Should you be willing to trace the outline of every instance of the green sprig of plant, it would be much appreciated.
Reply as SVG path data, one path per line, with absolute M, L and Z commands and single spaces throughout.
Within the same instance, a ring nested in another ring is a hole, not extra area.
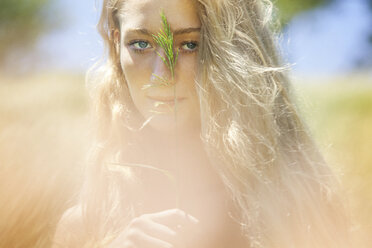
M 160 13 L 162 21 L 163 27 L 157 35 L 152 35 L 155 42 L 164 50 L 166 58 L 164 57 L 158 52 L 157 53 L 170 70 L 172 78 L 173 81 L 174 77 L 174 71 L 178 56 L 178 51 L 175 52 L 174 47 L 174 39 L 173 34 L 171 31 L 171 29 L 166 17 L 163 11 Z
M 158 80 L 160 82 L 160 86 L 167 86 L 174 82 L 175 72 L 175 66 L 178 58 L 179 50 L 175 51 L 174 46 L 174 37 L 169 24 L 163 10 L 160 14 L 161 16 L 163 26 L 160 30 L 157 35 L 152 35 L 153 39 L 158 46 L 164 50 L 165 57 L 163 56 L 157 51 L 157 54 L 162 60 L 170 71 L 171 77 L 171 82 L 165 78 L 155 74 L 153 74 Z M 150 165 L 131 163 L 110 163 L 111 166 L 122 166 L 131 168 L 135 168 L 148 169 L 159 172 L 164 175 L 177 187 L 177 191 L 179 192 L 179 187 L 177 177 L 170 172 Z M 144 89 L 151 87 L 159 86 L 159 85 L 150 84 L 146 84 L 141 88 Z M 177 193 L 176 206 L 179 207 L 180 203 L 180 198 L 179 193 Z M 177 123 L 177 105 L 176 103 L 175 117 Z M 157 102 L 156 105 L 164 104 L 166 103 Z M 174 87 L 174 95 L 176 95 L 176 87 Z M 155 112 L 160 114 L 162 112 Z
M 175 81 L 174 80 L 175 72 L 175 67 L 178 57 L 179 51 L 175 51 L 174 44 L 174 37 L 169 24 L 165 15 L 163 11 L 159 14 L 161 15 L 162 23 L 163 26 L 158 33 L 159 34 L 154 35 L 154 33 L 152 36 L 157 45 L 163 49 L 164 51 L 165 56 L 162 56 L 157 50 L 157 54 L 162 60 L 170 71 L 171 75 L 171 82 Z M 168 85 L 167 80 L 160 76 L 156 75 L 153 75 L 161 81 L 163 85 Z

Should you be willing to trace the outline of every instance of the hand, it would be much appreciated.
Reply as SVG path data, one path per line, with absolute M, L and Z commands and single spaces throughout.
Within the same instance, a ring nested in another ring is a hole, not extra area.
M 195 239 L 199 228 L 198 224 L 199 220 L 183 211 L 179 209 L 171 209 L 163 211 L 149 214 L 145 214 L 135 218 L 131 221 L 127 227 L 119 237 L 111 243 L 110 248 L 179 248 L 188 247 L 187 243 Z

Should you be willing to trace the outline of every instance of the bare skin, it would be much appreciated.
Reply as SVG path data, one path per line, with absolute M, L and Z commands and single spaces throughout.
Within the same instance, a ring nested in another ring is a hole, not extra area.
M 190 241 L 197 233 L 199 220 L 179 209 L 170 209 L 163 211 L 149 214 L 145 214 L 133 219 L 121 236 L 112 243 L 109 247 L 139 247 L 143 248 L 172 247 L 191 247 L 195 246 Z
M 129 241 L 138 245 L 132 247 L 143 247 L 138 243 L 143 242 L 142 238 L 151 243 L 150 247 L 156 247 L 159 239 L 174 247 L 186 247 L 182 245 L 192 242 L 188 247 L 215 247 L 228 247 L 234 243 L 236 247 L 243 242 L 239 233 L 239 226 L 229 218 L 228 213 L 231 209 L 231 204 L 222 184 L 215 171 L 211 166 L 199 140 L 195 138 L 182 141 L 178 148 L 172 145 L 172 141 L 165 139 L 161 141 L 156 138 L 157 144 L 149 142 L 147 153 L 147 157 L 151 157 L 152 164 L 172 172 L 176 176 L 180 187 L 178 192 L 173 183 L 160 173 L 155 173 L 150 170 L 142 172 L 142 176 L 144 184 L 143 203 L 140 212 L 144 215 L 138 215 L 141 222 L 140 228 L 132 223 L 139 220 L 134 219 L 121 237 L 113 244 L 120 244 L 118 247 L 129 239 L 133 240 L 132 233 L 138 234 L 135 238 L 136 242 Z M 189 216 L 191 220 L 197 219 L 197 223 L 192 221 L 182 231 L 174 227 L 185 224 L 176 215 L 169 214 L 166 222 L 155 223 L 146 217 L 152 216 L 156 219 L 158 215 L 162 216 L 165 212 L 173 213 L 175 207 L 185 215 Z M 157 225 L 163 232 L 148 233 L 148 230 L 156 229 Z M 175 200 L 177 194 L 179 198 L 179 205 L 177 206 Z M 178 173 L 174 165 L 178 165 Z M 152 244 L 149 239 L 155 241 Z

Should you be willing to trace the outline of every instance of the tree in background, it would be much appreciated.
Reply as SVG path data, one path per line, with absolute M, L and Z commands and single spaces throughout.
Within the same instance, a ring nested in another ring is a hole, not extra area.
M 371 31 L 370 29 L 369 39 L 369 42 L 372 48 L 372 16 L 370 20 L 371 22 L 370 27 Z M 368 56 L 368 58 L 364 62 L 368 67 L 368 65 L 372 66 L 372 56 Z M 370 13 L 372 13 L 372 0 L 367 0 L 369 4 L 370 9 Z M 372 55 L 372 52 L 369 54 Z
M 331 8 L 340 4 L 344 1 L 346 2 L 346 0 L 272 0 L 276 6 L 278 10 L 279 19 L 279 23 L 281 28 L 285 28 L 286 25 L 290 23 L 293 17 L 303 12 L 310 11 L 316 8 L 331 7 Z M 365 48 L 364 56 L 356 59 L 354 67 L 360 69 L 367 69 L 371 68 L 372 64 L 372 4 L 372 0 L 362 0 L 360 1 L 355 1 L 354 3 L 359 4 L 361 3 L 366 4 L 366 6 L 369 10 L 369 16 L 370 28 L 365 31 L 366 36 L 360 37 L 360 39 L 368 39 L 369 44 L 369 48 Z M 350 5 L 354 2 L 350 0 Z
M 301 12 L 307 11 L 320 6 L 324 5 L 333 1 L 334 0 L 273 0 L 274 4 L 278 7 L 280 14 L 279 13 L 280 23 L 284 26 L 289 23 L 292 18 L 296 15 Z
M 8 59 L 14 52 L 21 53 L 31 49 L 41 35 L 53 28 L 57 26 L 56 16 L 59 16 L 54 13 L 53 4 L 54 0 L 0 0 L 0 67 L 4 65 Z
M 53 4 L 54 0 L 0 0 L 0 65 L 4 64 L 9 55 L 16 51 L 26 51 L 31 48 L 35 44 L 39 37 L 47 31 L 56 26 L 55 11 L 53 8 Z M 298 13 L 321 5 L 331 1 L 332 0 L 274 0 L 280 11 L 281 23 L 287 24 L 292 17 Z
M 48 32 L 52 29 L 59 27 L 64 24 L 58 20 L 62 11 L 54 7 L 55 0 L 0 0 L 0 68 L 3 68 L 12 56 L 14 61 L 22 57 L 24 53 L 30 51 L 37 42 L 40 37 Z M 289 23 L 292 18 L 299 13 L 313 9 L 338 0 L 273 0 L 279 11 L 279 15 L 280 23 L 282 27 Z M 370 4 L 372 13 L 372 0 L 365 0 Z M 372 30 L 371 32 L 371 45 L 372 43 Z

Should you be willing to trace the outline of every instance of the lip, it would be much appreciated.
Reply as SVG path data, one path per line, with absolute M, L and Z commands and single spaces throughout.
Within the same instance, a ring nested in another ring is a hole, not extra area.
M 158 97 L 148 96 L 149 95 L 145 96 L 152 100 L 164 102 L 175 102 L 176 99 L 178 101 L 176 102 L 186 99 L 185 97 L 179 97 L 175 99 L 174 97 Z

